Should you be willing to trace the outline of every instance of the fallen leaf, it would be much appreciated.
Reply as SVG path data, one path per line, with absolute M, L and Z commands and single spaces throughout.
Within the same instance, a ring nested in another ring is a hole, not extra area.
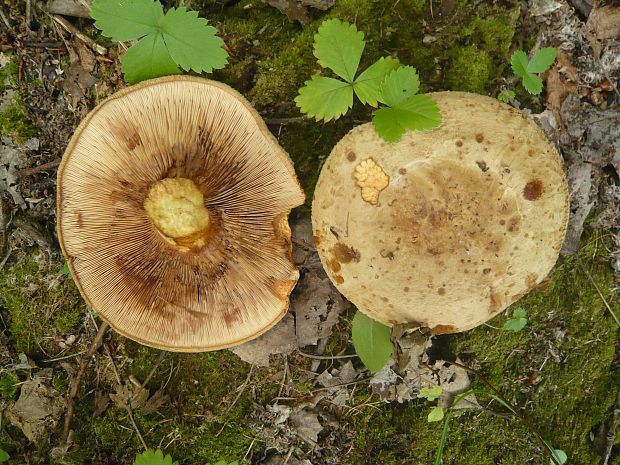
M 321 424 L 318 419 L 318 414 L 307 409 L 303 409 L 293 413 L 290 417 L 291 429 L 300 437 L 314 446 L 318 440 L 318 436 L 323 429 Z
M 35 375 L 34 379 L 23 382 L 19 399 L 7 409 L 7 414 L 12 424 L 20 428 L 28 439 L 36 444 L 42 443 L 44 439 L 49 438 L 50 432 L 55 430 L 64 411 L 65 404 L 60 393 L 46 383 L 46 379 Z
M 255 365 L 265 367 L 269 366 L 269 356 L 277 354 L 289 354 L 298 348 L 295 333 L 294 318 L 289 312 L 284 318 L 271 329 L 256 339 L 230 349 L 234 353 L 244 361 Z

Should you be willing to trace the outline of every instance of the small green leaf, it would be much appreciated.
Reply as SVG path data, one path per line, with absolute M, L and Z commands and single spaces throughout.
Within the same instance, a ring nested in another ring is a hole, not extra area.
M 122 69 L 125 75 L 125 79 L 131 84 L 152 78 L 169 75 L 179 74 L 180 71 L 167 50 L 161 34 L 150 34 L 142 39 L 128 50 L 121 59 Z
M 133 465 L 179 465 L 177 461 L 173 462 L 171 456 L 169 455 L 164 456 L 161 450 L 154 451 L 151 449 L 147 449 L 144 453 L 137 455 Z
M 436 422 L 441 421 L 444 417 L 444 411 L 442 407 L 433 407 L 428 415 L 427 420 L 429 423 L 432 422 Z
M 162 4 L 157 1 L 151 0 L 95 0 L 92 4 L 90 13 L 92 18 L 96 20 L 95 26 L 102 31 L 103 35 L 117 41 L 126 41 L 138 38 L 154 32 L 159 20 L 164 16 Z
M 552 453 L 559 465 L 562 465 L 566 463 L 568 458 L 567 454 L 564 451 L 560 449 L 553 449 Z M 551 459 L 550 460 L 550 465 L 555 465 Z
M 541 73 L 545 71 L 552 65 L 555 60 L 557 53 L 557 49 L 550 47 L 542 48 L 536 51 L 536 52 L 529 62 L 527 66 L 527 72 L 532 73 Z
M 332 19 L 323 22 L 315 35 L 314 54 L 321 66 L 328 68 L 351 84 L 354 80 L 365 45 L 364 36 L 363 32 L 357 30 L 356 26 L 336 19 Z
M 356 352 L 366 367 L 372 372 L 376 372 L 382 369 L 389 359 L 392 353 L 392 345 L 390 337 L 391 332 L 390 328 L 372 319 L 361 312 L 357 311 L 352 323 L 352 339 Z
M 174 62 L 187 71 L 191 69 L 196 72 L 205 72 L 210 73 L 214 69 L 223 68 L 227 63 L 228 53 L 222 48 L 224 44 L 222 39 L 216 36 L 216 28 L 208 26 L 206 18 L 199 18 L 197 11 L 186 11 L 185 7 L 174 8 L 169 9 L 160 24 L 164 42 Z
M 421 389 L 417 396 L 419 398 L 425 398 L 429 401 L 433 401 L 437 399 L 441 396 L 442 392 L 442 388 L 439 386 L 434 386 L 432 387 L 425 387 Z
M 522 77 L 522 82 L 524 87 L 529 93 L 534 95 L 538 95 L 542 92 L 543 84 L 542 79 L 535 75 L 529 73 Z
M 503 325 L 502 329 L 506 331 L 519 332 L 524 328 L 527 323 L 526 314 L 526 310 L 518 306 L 513 312 L 513 317 L 507 320 Z
M 528 58 L 525 52 L 521 50 L 516 50 L 513 54 L 511 58 L 511 66 L 515 74 L 520 77 L 523 77 L 527 74 Z
M 376 62 L 360 74 L 355 80 L 353 87 L 356 95 L 363 104 L 369 104 L 375 108 L 381 100 L 381 85 L 387 74 L 399 67 L 399 61 L 391 57 L 382 57 Z
M 238 461 L 230 462 L 230 463 L 224 460 L 219 460 L 219 461 L 213 464 L 214 465 L 239 465 L 239 463 Z M 209 465 L 208 463 L 207 465 Z
M 388 73 L 380 87 L 381 95 L 381 101 L 390 107 L 397 108 L 418 92 L 420 82 L 416 69 L 410 66 L 402 66 Z
M 296 104 L 302 112 L 318 120 L 328 121 L 338 118 L 344 114 L 352 107 L 353 101 L 353 87 L 348 83 L 332 78 L 318 76 L 314 76 L 310 81 L 306 81 L 304 86 L 299 90 L 299 94 L 295 99 Z
M 2 449 L 0 449 L 0 463 L 3 463 L 9 460 L 10 459 L 10 455 L 5 451 Z
M 413 95 L 398 107 L 394 108 L 381 108 L 373 112 L 373 122 L 376 132 L 385 140 L 389 142 L 394 142 L 400 139 L 406 130 L 425 130 L 437 127 L 441 122 L 441 115 L 439 109 L 434 101 L 427 95 Z
M 71 276 L 71 273 L 67 262 L 65 262 L 59 273 L 62 275 L 67 276 Z
M 522 78 L 522 82 L 524 87 L 530 94 L 537 95 L 542 92 L 542 80 L 534 73 L 539 73 L 548 69 L 555 59 L 556 53 L 556 48 L 542 48 L 537 51 L 529 62 L 525 51 L 519 50 L 515 51 L 511 58 L 511 66 L 516 75 Z

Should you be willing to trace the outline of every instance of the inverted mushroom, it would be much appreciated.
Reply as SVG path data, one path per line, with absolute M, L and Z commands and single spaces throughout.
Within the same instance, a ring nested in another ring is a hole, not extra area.
M 520 112 L 489 97 L 457 92 L 439 92 L 431 95 L 441 109 L 442 123 L 436 130 L 408 133 L 397 143 L 387 144 L 376 133 L 371 124 L 356 127 L 337 144 L 323 166 L 316 188 L 312 208 L 313 229 L 319 254 L 328 274 L 340 291 L 363 312 L 386 325 L 405 324 L 431 328 L 435 334 L 463 331 L 483 323 L 520 298 L 543 280 L 556 262 L 564 238 L 569 211 L 568 190 L 560 155 L 536 124 Z
M 143 344 L 175 351 L 214 350 L 240 344 L 265 332 L 287 312 L 289 295 L 300 275 L 292 263 L 288 213 L 305 200 L 291 161 L 248 102 L 234 90 L 220 83 L 192 77 L 170 77 L 148 81 L 121 91 L 97 106 L 80 125 L 66 150 L 59 172 L 57 197 L 59 241 L 75 281 L 85 299 L 116 331 Z

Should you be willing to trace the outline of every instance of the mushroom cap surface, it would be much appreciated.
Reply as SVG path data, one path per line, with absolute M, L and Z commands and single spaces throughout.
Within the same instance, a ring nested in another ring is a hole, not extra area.
M 431 328 L 434 334 L 464 331 L 485 322 L 520 298 L 544 279 L 556 262 L 565 234 L 569 210 L 568 189 L 561 156 L 539 127 L 524 114 L 489 97 L 459 92 L 431 93 L 442 113 L 442 124 L 432 131 L 406 132 L 400 141 L 389 145 L 377 135 L 371 123 L 354 128 L 335 147 L 323 166 L 315 191 L 312 207 L 313 230 L 319 254 L 326 271 L 341 293 L 367 315 L 387 325 L 404 324 Z
M 66 150 L 58 174 L 57 207 L 59 241 L 75 281 L 87 303 L 118 332 L 145 345 L 176 351 L 201 351 L 235 346 L 262 334 L 280 320 L 288 308 L 288 297 L 300 275 L 291 261 L 291 245 L 288 218 L 291 209 L 303 203 L 304 195 L 290 160 L 251 105 L 235 90 L 220 83 L 199 78 L 175 76 L 151 80 L 122 90 L 98 105 L 79 126 Z M 184 242 L 169 231 L 172 214 L 183 218 L 177 235 L 195 234 Z M 152 213 L 144 208 L 148 195 L 164 206 Z M 162 215 L 154 223 L 149 214 Z

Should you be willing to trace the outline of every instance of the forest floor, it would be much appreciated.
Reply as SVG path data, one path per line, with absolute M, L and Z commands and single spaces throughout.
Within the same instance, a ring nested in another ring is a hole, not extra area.
M 432 337 L 422 357 L 430 367 L 437 360 L 460 360 L 479 373 L 468 376 L 440 364 L 433 375 L 476 389 L 475 403 L 455 411 L 446 438 L 442 464 L 475 465 L 549 464 L 549 458 L 531 429 L 569 456 L 567 463 L 577 465 L 620 464 L 620 380 L 618 298 L 620 259 L 620 5 L 586 0 L 398 0 L 276 1 L 288 16 L 259 0 L 167 1 L 166 6 L 182 5 L 197 10 L 215 26 L 229 49 L 230 65 L 210 76 L 234 87 L 252 102 L 294 162 L 308 201 L 293 212 L 294 259 L 302 274 L 283 323 L 248 348 L 196 354 L 169 353 L 142 346 L 110 330 L 103 334 L 103 344 L 90 359 L 80 387 L 68 437 L 62 432 L 70 390 L 82 357 L 96 338 L 101 320 L 86 306 L 65 267 L 56 236 L 55 171 L 76 125 L 99 101 L 125 86 L 119 64 L 124 47 L 99 35 L 91 20 L 66 9 L 70 1 L 5 0 L 0 7 L 0 448 L 10 455 L 9 464 L 131 464 L 144 447 L 162 450 L 183 465 L 204 465 L 221 459 L 251 464 L 292 465 L 398 465 L 434 463 L 444 423 L 426 421 L 433 403 L 416 397 L 416 386 L 373 378 L 356 356 L 351 343 L 351 321 L 355 311 L 330 284 L 317 259 L 309 223 L 309 204 L 322 163 L 338 140 L 356 125 L 370 120 L 370 112 L 360 107 L 337 121 L 323 124 L 301 118 L 293 100 L 301 84 L 320 68 L 312 54 L 313 37 L 323 19 L 336 18 L 354 23 L 367 36 L 363 67 L 388 53 L 420 72 L 423 91 L 464 90 L 496 97 L 502 88 L 515 88 L 515 104 L 530 113 L 559 147 L 566 163 L 571 196 L 571 219 L 562 255 L 545 283 L 487 324 L 465 333 Z M 529 50 L 548 45 L 558 48 L 558 61 L 546 75 L 543 96 L 531 97 L 511 78 L 510 55 L 517 49 Z M 518 333 L 501 329 L 517 306 L 526 310 L 528 324 Z M 494 398 L 489 383 L 531 421 L 529 429 Z

